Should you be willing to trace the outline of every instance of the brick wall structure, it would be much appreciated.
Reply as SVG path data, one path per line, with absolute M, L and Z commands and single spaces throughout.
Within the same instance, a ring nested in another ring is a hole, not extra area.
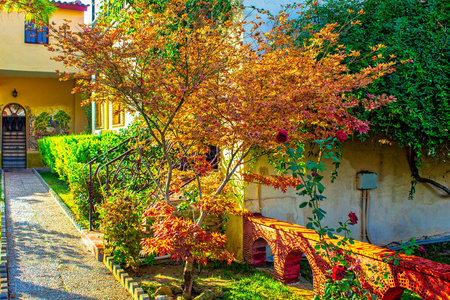
M 270 246 L 274 258 L 275 278 L 287 284 L 298 281 L 301 273 L 300 262 L 302 255 L 306 257 L 311 267 L 313 275 L 313 284 L 316 295 L 321 293 L 330 265 L 325 257 L 316 253 L 315 247 L 319 241 L 318 235 L 313 231 L 302 226 L 258 215 L 244 217 L 244 259 L 250 264 L 261 267 L 266 265 L 266 246 Z M 359 275 L 365 289 L 383 300 L 400 300 L 404 290 L 408 289 L 418 294 L 425 300 L 450 300 L 450 266 L 414 256 L 407 256 L 399 253 L 400 262 L 397 267 L 391 262 L 386 261 L 386 255 L 391 257 L 397 252 L 387 249 L 355 240 L 355 244 L 351 246 L 351 250 L 354 254 L 346 258 L 352 265 L 358 258 L 361 262 L 362 270 Z M 381 275 L 382 288 L 381 288 L 371 279 L 381 274 L 389 274 L 385 280 Z M 377 267 L 377 273 L 373 273 L 373 266 Z M 335 242 L 339 240 L 332 240 L 328 239 L 327 242 Z

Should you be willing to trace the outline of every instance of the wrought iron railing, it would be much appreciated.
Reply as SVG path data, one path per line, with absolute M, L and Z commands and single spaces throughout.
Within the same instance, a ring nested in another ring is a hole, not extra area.
M 158 147 L 150 147 L 152 140 L 148 139 L 140 143 L 139 149 L 129 147 L 130 142 L 139 137 L 132 137 L 93 159 L 84 165 L 82 170 L 83 174 L 89 174 L 87 179 L 85 175 L 85 182 L 88 191 L 89 213 L 89 230 L 93 230 L 93 225 L 96 219 L 94 215 L 96 211 L 96 205 L 98 205 L 108 196 L 110 196 L 113 188 L 132 190 L 138 192 L 145 190 L 149 190 L 149 197 L 158 192 L 164 172 L 161 171 L 165 162 Z M 211 147 L 211 152 L 207 160 L 215 167 L 218 165 L 218 149 Z M 196 178 L 184 178 L 181 188 L 187 185 Z M 181 163 L 175 167 L 183 171 L 187 166 Z M 174 193 L 169 192 L 169 197 Z
M 125 182 L 136 182 L 136 178 L 142 179 L 144 177 L 142 165 L 137 157 L 137 150 L 133 148 L 129 149 L 128 144 L 137 137 L 131 137 L 85 164 L 82 169 L 83 174 L 89 174 L 87 179 L 85 175 L 85 183 L 87 187 L 89 207 L 89 230 L 93 230 L 95 205 L 100 203 L 103 199 L 105 195 L 109 195 L 111 186 L 116 185 L 125 188 Z M 142 185 L 139 190 L 146 189 Z M 148 182 L 148 175 L 145 180 Z M 86 170 L 88 167 L 88 173 Z

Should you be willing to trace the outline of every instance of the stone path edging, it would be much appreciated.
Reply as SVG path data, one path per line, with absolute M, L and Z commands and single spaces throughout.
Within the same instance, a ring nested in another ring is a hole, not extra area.
M 112 273 L 118 281 L 130 294 L 134 300 L 150 300 L 149 296 L 145 293 L 143 289 L 139 287 L 138 283 L 134 281 L 132 277 L 122 269 L 120 265 L 114 263 L 112 257 L 104 253 L 103 262 L 105 265 Z M 70 220 L 78 231 L 82 234 L 86 230 L 77 221 L 74 214 L 67 206 L 59 196 L 48 184 L 34 167 L 33 171 L 37 176 L 41 182 L 48 191 L 59 205 L 66 215 Z M 4 181 L 3 170 L 2 172 L 2 196 L 4 200 Z M 4 203 L 0 202 L 3 204 L 2 217 L 2 223 L 4 218 Z M 2 226 L 2 243 L 3 241 L 3 224 Z M 6 230 L 5 232 L 5 239 L 6 237 Z M 0 266 L 0 273 L 1 271 L 1 264 Z M 1 295 L 3 295 L 3 289 Z M 0 300 L 4 300 L 1 297 Z M 3 258 L 3 251 L 2 256 Z M 6 260 L 6 253 L 5 258 Z M 1 203 L 0 206 L 1 209 Z
M 82 226 L 78 223 L 73 213 L 63 201 L 56 192 L 52 189 L 35 168 L 33 168 L 33 171 L 37 176 L 41 182 L 48 191 L 59 205 L 60 207 L 72 223 L 77 230 L 82 234 L 83 230 L 84 230 Z
M 115 277 L 120 283 L 132 296 L 134 300 L 150 300 L 149 296 L 145 293 L 143 289 L 139 287 L 138 283 L 134 281 L 132 277 L 122 269 L 120 265 L 114 263 L 112 257 L 108 255 L 104 255 L 103 262 L 112 273 Z
M 1 170 L 1 194 L 0 205 L 1 221 L 0 219 L 1 225 L 1 234 L 0 257 L 0 300 L 8 300 L 8 288 L 7 265 L 7 247 L 6 224 L 6 217 L 5 194 L 5 179 L 4 172 L 5 171 Z

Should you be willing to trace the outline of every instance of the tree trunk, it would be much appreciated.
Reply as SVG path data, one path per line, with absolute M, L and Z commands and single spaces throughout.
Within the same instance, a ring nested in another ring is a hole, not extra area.
M 191 299 L 192 294 L 193 280 L 193 260 L 187 260 L 185 264 L 184 273 L 184 283 L 185 287 L 183 293 L 183 298 L 188 300 Z

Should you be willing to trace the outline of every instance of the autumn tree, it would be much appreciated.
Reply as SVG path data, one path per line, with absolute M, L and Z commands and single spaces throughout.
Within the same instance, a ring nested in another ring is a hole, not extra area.
M 258 24 L 251 24 L 254 43 L 243 43 L 244 22 L 241 7 L 212 1 L 167 0 L 163 1 L 134 1 L 117 13 L 121 18 L 107 16 L 98 18 L 95 26 L 81 26 L 81 32 L 72 32 L 67 25 L 53 30 L 58 42 L 48 48 L 57 53 L 56 60 L 81 71 L 75 74 L 65 74 L 65 79 L 76 78 L 79 86 L 74 90 L 90 92 L 90 101 L 119 103 L 128 110 L 138 112 L 152 141 L 135 145 L 153 183 L 152 204 L 145 215 L 153 221 L 154 236 L 143 241 L 143 253 L 169 254 L 173 259 L 185 261 L 185 298 L 191 298 L 193 279 L 193 262 L 206 263 L 206 259 L 221 259 L 230 262 L 234 257 L 224 249 L 226 237 L 218 233 L 208 233 L 201 227 L 208 214 L 240 213 L 235 188 L 236 174 L 241 166 L 254 156 L 249 155 L 256 148 L 270 153 L 277 151 L 276 135 L 283 130 L 292 141 L 300 142 L 334 136 L 338 133 L 366 132 L 369 124 L 349 114 L 348 109 L 357 105 L 369 110 L 394 99 L 386 96 L 371 96 L 357 101 L 346 95 L 354 89 L 364 87 L 384 74 L 392 71 L 392 63 L 378 63 L 354 73 L 350 72 L 345 61 L 357 59 L 357 53 L 347 54 L 338 42 L 337 25 L 330 25 L 316 33 L 302 45 L 296 45 L 289 16 L 282 12 L 276 19 L 278 26 L 268 33 L 258 32 Z M 184 205 L 194 210 L 193 219 L 177 217 L 171 204 L 175 194 L 184 200 Z M 217 147 L 223 152 L 218 173 L 214 169 L 215 160 L 208 159 L 211 145 Z M 147 149 L 158 149 L 160 156 L 146 157 Z M 280 185 L 293 185 L 289 178 L 280 178 Z M 336 51 L 327 55 L 328 47 L 334 47 Z

